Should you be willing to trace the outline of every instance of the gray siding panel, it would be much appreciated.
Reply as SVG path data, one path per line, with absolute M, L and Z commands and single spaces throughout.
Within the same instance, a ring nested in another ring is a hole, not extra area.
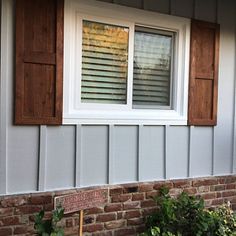
M 191 161 L 190 166 L 191 164 L 191 170 L 190 177 L 201 176 L 206 176 L 211 175 L 212 171 L 212 144 L 213 128 L 209 127 L 194 127 L 191 131 Z
M 0 79 L 0 194 L 7 194 L 7 129 L 8 115 L 7 111 L 8 107 L 8 103 L 6 98 L 8 94 L 8 90 L 6 89 L 8 86 L 9 77 L 12 77 L 12 69 L 13 65 L 11 65 L 12 57 L 12 45 L 13 41 L 12 39 L 13 29 L 12 24 L 13 26 L 13 20 L 11 16 L 12 15 L 13 7 L 12 2 L 5 0 L 1 1 L 1 45 L 0 49 L 1 53 Z
M 221 26 L 220 51 L 220 55 L 219 86 L 218 109 L 218 122 L 215 128 L 215 149 L 214 172 L 215 175 L 222 174 L 230 174 L 232 166 L 233 146 L 233 131 L 234 101 L 235 58 L 235 21 L 236 23 L 235 14 L 235 1 L 231 0 L 227 2 L 229 4 L 225 4 L 226 1 L 220 0 L 218 8 L 218 20 Z
M 15 127 L 10 126 L 8 130 L 8 152 L 7 173 L 8 191 L 9 193 L 29 191 L 37 191 L 38 173 L 38 156 L 39 134 L 39 127 L 24 127 L 26 126 L 19 127 L 15 126 Z
M 75 173 L 75 126 L 64 126 L 60 127 L 47 127 L 47 150 L 46 173 L 46 189 L 50 189 L 65 188 L 74 187 L 75 177 L 74 173 Z
M 184 17 L 191 18 L 193 17 L 194 5 L 194 0 L 171 0 L 171 14 Z
M 170 1 L 168 0 L 145 0 L 144 3 L 144 8 L 145 10 L 149 10 L 161 13 L 169 14 L 170 12 Z
M 142 8 L 143 4 L 142 5 L 142 0 L 128 0 L 130 1 L 124 0 L 113 0 L 113 4 L 114 3 L 127 6 L 137 8 Z
M 142 181 L 148 180 L 163 179 L 165 174 L 165 169 L 164 171 L 165 166 L 164 157 L 165 159 L 164 153 L 165 155 L 165 146 L 164 148 L 165 143 L 164 141 L 165 131 L 163 126 L 144 126 L 142 130 L 142 135 L 140 135 L 141 140 L 139 149 L 140 147 L 139 167 L 140 171 L 139 176 L 139 180 Z
M 101 185 L 107 184 L 108 174 L 108 126 L 82 126 L 82 146 L 81 144 L 82 152 L 82 161 L 80 171 L 82 171 L 81 178 L 81 186 Z
M 188 177 L 188 162 L 189 152 L 188 148 L 189 144 L 189 128 L 187 127 L 183 127 L 171 126 L 168 128 L 167 137 L 167 146 L 166 161 L 167 177 L 168 179 L 173 178 L 184 178 Z
M 217 17 L 215 16 L 217 15 L 216 10 L 217 9 L 216 6 L 217 4 L 215 0 L 206 0 L 202 1 L 202 0 L 200 1 L 195 1 L 195 17 L 193 18 L 197 19 L 211 22 L 215 22 Z
M 113 169 L 113 179 L 114 183 L 118 183 L 131 182 L 137 181 L 137 177 L 138 175 L 137 171 L 138 163 L 138 138 L 137 140 L 138 134 L 138 127 L 134 126 L 115 126 L 114 129 L 114 157 L 113 164 L 114 162 Z

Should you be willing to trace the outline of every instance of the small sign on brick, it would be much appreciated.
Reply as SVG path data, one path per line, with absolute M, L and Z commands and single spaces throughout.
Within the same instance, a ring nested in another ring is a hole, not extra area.
M 64 208 L 64 214 L 66 214 L 71 213 L 90 208 L 99 206 L 108 202 L 108 189 L 97 189 L 99 190 L 95 190 L 83 191 L 73 194 L 55 197 L 54 202 L 54 207 L 56 210 L 56 207 L 60 206 Z

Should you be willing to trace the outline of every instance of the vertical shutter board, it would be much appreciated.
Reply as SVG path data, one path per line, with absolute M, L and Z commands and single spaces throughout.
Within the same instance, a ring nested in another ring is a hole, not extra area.
M 63 65 L 63 20 L 64 4 L 63 0 L 37 0 L 33 1 L 29 0 L 16 0 L 16 74 L 15 93 L 15 123 L 28 125 L 33 124 L 53 124 L 57 125 L 62 123 L 62 87 Z
M 219 46 L 219 25 L 217 24 L 194 20 L 192 20 L 191 31 L 191 38 L 190 61 L 190 70 L 189 93 L 188 121 L 188 125 L 216 125 L 217 117 L 217 104 L 218 82 Z

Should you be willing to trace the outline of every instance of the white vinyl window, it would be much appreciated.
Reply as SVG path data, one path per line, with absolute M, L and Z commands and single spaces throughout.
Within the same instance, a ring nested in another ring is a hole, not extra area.
M 116 5 L 89 0 L 65 0 L 65 31 L 64 86 L 64 106 L 63 123 L 68 124 L 84 123 L 89 124 L 165 124 L 184 125 L 187 121 L 187 114 L 189 42 L 189 37 L 190 20 L 182 18 L 158 14 Z

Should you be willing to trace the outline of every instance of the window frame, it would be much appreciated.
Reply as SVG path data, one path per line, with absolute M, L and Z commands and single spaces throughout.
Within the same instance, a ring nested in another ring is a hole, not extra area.
M 65 15 L 64 54 L 64 81 L 63 114 L 63 124 L 121 124 L 166 125 L 187 125 L 188 84 L 189 62 L 190 28 L 190 20 L 185 18 L 161 14 L 107 3 L 90 0 L 65 0 Z M 129 27 L 128 73 L 127 92 L 127 105 L 120 105 L 100 104 L 78 103 L 80 95 L 80 90 L 76 89 L 80 86 L 81 78 L 82 56 L 81 52 L 82 38 L 82 27 L 81 23 L 83 19 L 92 21 Z M 133 72 L 133 53 L 135 26 L 139 26 L 143 27 L 175 32 L 175 52 L 173 80 L 175 84 L 173 87 L 171 96 L 175 98 L 172 103 L 174 109 L 169 110 L 165 109 L 132 108 Z

